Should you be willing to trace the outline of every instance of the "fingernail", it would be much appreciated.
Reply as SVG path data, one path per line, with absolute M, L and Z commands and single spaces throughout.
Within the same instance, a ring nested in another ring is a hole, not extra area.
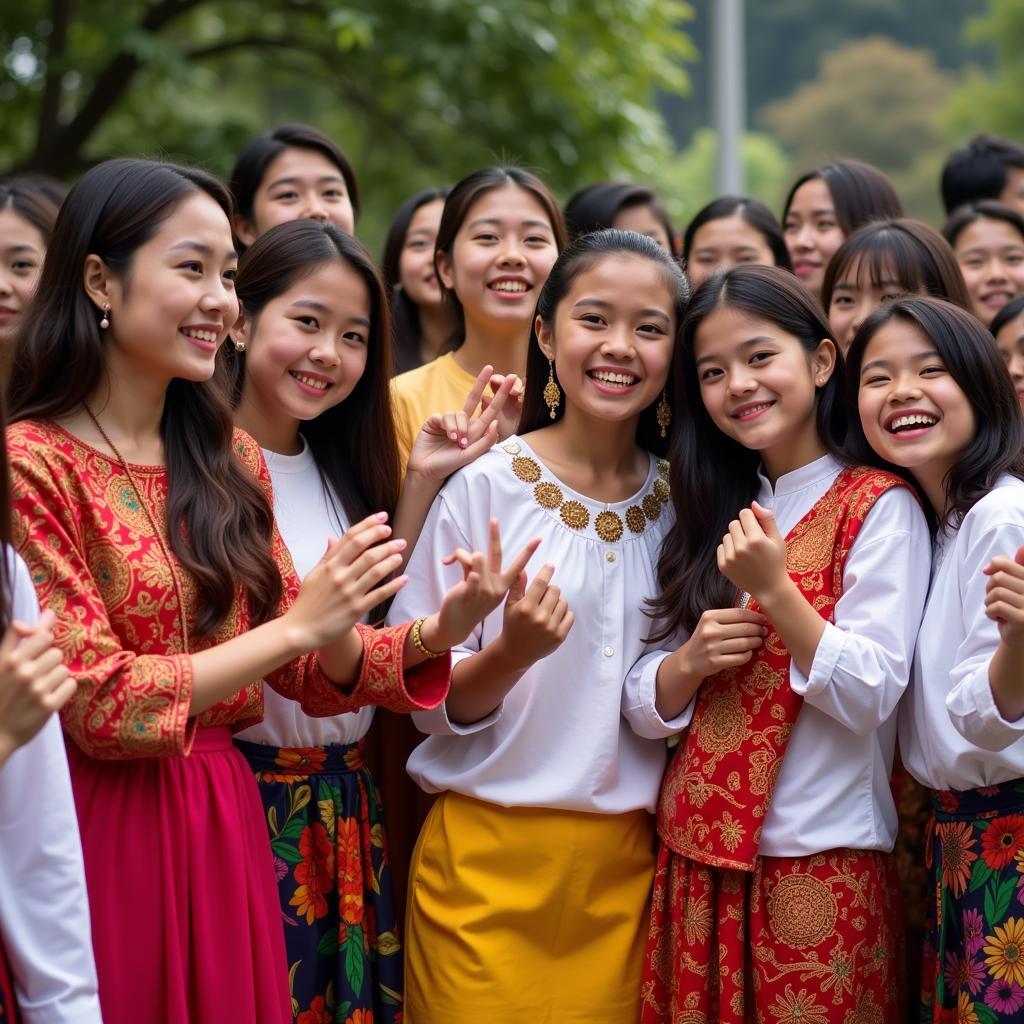
M 467 446 L 468 442 L 467 438 L 461 438 L 459 441 L 459 445 L 461 448 L 465 448 Z
M 374 517 L 376 519 L 380 522 L 386 522 L 388 516 L 387 512 L 382 511 L 375 514 Z
M 451 432 L 449 436 L 451 440 L 456 441 L 458 436 L 456 432 Z
M 407 545 L 407 541 L 402 538 L 398 538 L 392 542 L 393 546 L 398 550 L 404 549 Z

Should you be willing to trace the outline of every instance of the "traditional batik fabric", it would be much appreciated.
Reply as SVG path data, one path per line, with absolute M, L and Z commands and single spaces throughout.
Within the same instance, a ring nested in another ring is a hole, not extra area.
M 890 897 L 896 883 L 890 854 L 839 849 L 804 858 L 758 858 L 753 872 L 713 868 L 677 855 L 663 845 L 655 877 L 650 936 L 642 992 L 642 1024 L 895 1024 L 903 1020 L 897 992 L 897 950 Z
M 283 917 L 293 1015 L 302 1024 L 397 1024 L 401 1021 L 402 955 L 379 794 L 364 759 L 363 743 L 307 748 L 279 748 L 235 740 L 254 771 L 265 812 Z
M 959 1021 L 981 1024 L 1024 1020 L 1024 779 L 998 785 L 963 792 L 943 791 L 934 792 L 934 818 L 930 825 L 926 854 L 933 882 L 922 971 L 921 1022 Z

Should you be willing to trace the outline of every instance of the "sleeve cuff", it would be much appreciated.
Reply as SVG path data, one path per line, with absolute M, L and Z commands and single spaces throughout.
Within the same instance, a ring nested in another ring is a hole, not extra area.
M 1014 721 L 1008 721 L 1001 714 L 992 695 L 987 663 L 955 687 L 946 698 L 947 710 L 957 730 L 967 740 L 986 750 L 998 751 L 1006 748 L 1024 736 L 1024 717 Z
M 638 702 L 627 709 L 628 714 L 631 719 L 636 731 L 645 738 L 658 739 L 675 735 L 688 727 L 692 719 L 695 705 L 695 697 L 677 716 L 667 720 L 662 717 L 656 708 L 658 669 L 669 653 L 665 652 L 659 656 L 652 657 L 642 668 L 637 689 Z
M 430 710 L 413 714 L 413 720 L 419 730 L 429 735 L 467 736 L 484 730 L 495 724 L 502 716 L 503 702 L 487 715 L 477 721 L 469 723 L 454 722 L 448 717 L 446 701 L 443 701 Z M 455 649 L 452 653 L 453 667 L 466 658 L 472 657 L 475 652 Z
M 397 626 L 377 629 L 361 626 L 357 627 L 363 639 L 363 658 L 355 692 L 366 694 L 366 702 L 400 713 L 433 709 L 441 705 L 447 696 L 451 682 L 452 662 L 451 653 L 422 662 L 405 673 L 403 652 L 407 636 L 412 627 L 411 621 Z
M 820 639 L 812 662 L 810 674 L 806 677 L 791 659 L 790 672 L 790 685 L 793 691 L 803 697 L 813 697 L 823 692 L 831 681 L 846 641 L 846 633 L 830 622 L 826 622 L 824 631 Z

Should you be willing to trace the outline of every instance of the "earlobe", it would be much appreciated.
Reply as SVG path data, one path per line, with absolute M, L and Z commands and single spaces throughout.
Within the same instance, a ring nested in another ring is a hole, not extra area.
M 256 240 L 257 235 L 252 224 L 247 220 L 241 217 L 235 217 L 234 232 L 237 238 L 246 246 L 251 246 Z
M 538 315 L 535 319 L 535 323 L 534 327 L 539 347 L 546 358 L 550 360 L 554 360 L 554 342 L 553 333 L 549 325 L 544 322 L 542 318 Z
M 447 253 L 442 250 L 438 250 L 435 254 L 434 263 L 436 272 L 444 288 L 450 291 L 454 289 L 454 280 L 451 270 L 451 263 Z
M 837 351 L 835 343 L 830 339 L 826 338 L 821 340 L 812 357 L 812 366 L 815 385 L 819 387 L 824 386 L 831 377 L 835 369 L 837 360 Z
M 250 339 L 251 327 L 251 321 L 246 316 L 244 312 L 240 310 L 238 318 L 230 329 L 228 334 L 228 338 L 232 343 L 236 351 L 241 352 L 245 350 Z

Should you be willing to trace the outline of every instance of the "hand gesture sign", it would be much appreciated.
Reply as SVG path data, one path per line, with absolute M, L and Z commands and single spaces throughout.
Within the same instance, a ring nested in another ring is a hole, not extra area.
M 1013 556 L 1000 556 L 993 558 L 983 571 L 989 578 L 986 586 L 985 607 L 987 616 L 998 623 L 1002 641 L 1009 647 L 1024 647 L 1024 545 Z
M 523 382 L 515 375 L 506 376 L 501 374 L 493 374 L 490 378 L 490 386 L 493 393 L 490 397 L 485 393 L 481 399 L 484 411 L 489 410 L 498 394 L 510 377 L 513 382 L 508 401 L 504 402 L 499 415 L 497 428 L 498 440 L 504 440 L 517 431 L 523 407 L 524 387 Z
M 499 605 L 523 573 L 526 565 L 540 543 L 539 539 L 531 540 L 506 569 L 502 569 L 502 552 L 500 531 L 497 520 L 492 518 L 489 524 L 487 554 L 466 551 L 460 548 L 443 560 L 444 565 L 459 564 L 464 578 L 448 591 L 437 614 L 436 639 L 432 636 L 428 646 L 432 649 L 441 650 L 463 642 L 477 624 Z
M 522 390 L 518 377 L 514 375 L 503 378 L 492 396 L 485 401 L 481 412 L 474 417 L 477 406 L 481 404 L 486 389 L 493 380 L 493 368 L 489 364 L 481 370 L 460 411 L 456 412 L 435 413 L 424 424 L 417 436 L 409 455 L 407 471 L 435 481 L 442 481 L 460 468 L 469 464 L 486 451 L 498 440 L 500 419 L 506 406 L 517 387 Z
M 789 579 L 786 567 L 786 544 L 780 533 L 773 513 L 755 501 L 750 508 L 741 510 L 738 518 L 730 523 L 728 530 L 717 550 L 717 560 L 720 571 L 741 591 L 747 592 L 763 604 L 762 595 L 770 592 Z
M 558 587 L 551 584 L 555 566 L 546 563 L 538 572 L 528 587 L 525 571 L 521 573 L 509 590 L 505 608 L 501 639 L 510 656 L 523 666 L 528 667 L 557 649 L 566 638 L 574 622 L 574 617 Z

